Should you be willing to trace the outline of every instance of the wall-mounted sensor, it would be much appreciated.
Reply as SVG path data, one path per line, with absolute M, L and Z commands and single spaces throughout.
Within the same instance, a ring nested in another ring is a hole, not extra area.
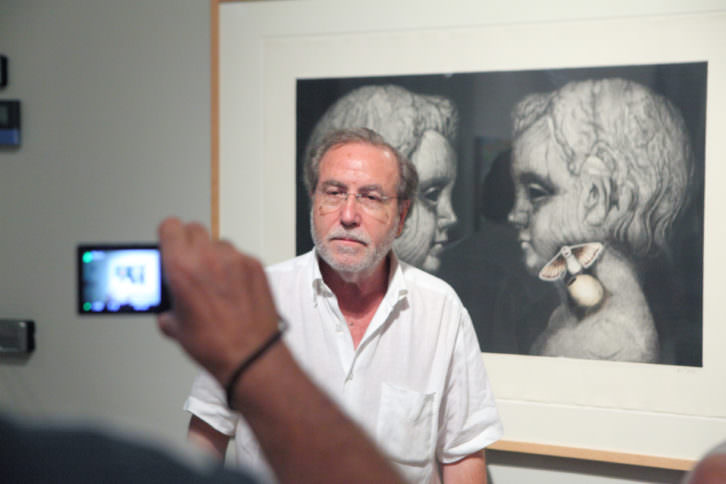
M 8 65 L 7 57 L 3 55 L 0 55 L 0 88 L 6 87 L 8 82 L 8 68 L 7 63 Z
M 29 354 L 33 352 L 35 348 L 35 340 L 34 336 L 35 330 L 35 326 L 34 321 L 22 319 L 0 319 L 0 356 L 5 355 L 16 355 Z
M 20 143 L 20 100 L 0 100 L 0 146 L 18 146 Z

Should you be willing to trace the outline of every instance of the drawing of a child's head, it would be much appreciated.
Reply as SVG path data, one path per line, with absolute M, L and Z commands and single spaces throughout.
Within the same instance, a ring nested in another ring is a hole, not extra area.
M 527 95 L 513 109 L 513 135 L 512 174 L 515 187 L 515 204 L 508 218 L 517 229 L 526 264 L 531 271 L 538 271 L 563 245 L 595 241 L 605 242 L 630 257 L 655 256 L 666 247 L 670 229 L 686 201 L 692 170 L 692 158 L 688 136 L 681 114 L 668 100 L 636 82 L 614 78 L 572 82 L 553 92 Z

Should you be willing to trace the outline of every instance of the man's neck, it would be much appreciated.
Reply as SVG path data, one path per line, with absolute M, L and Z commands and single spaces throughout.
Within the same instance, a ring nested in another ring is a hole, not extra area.
M 390 264 L 390 253 L 374 270 L 366 274 L 338 273 L 323 260 L 319 259 L 320 270 L 324 281 L 336 296 L 339 308 L 346 322 L 352 338 L 354 347 L 357 348 L 366 333 L 367 329 L 384 297 L 388 287 Z
M 373 269 L 365 272 L 349 273 L 341 273 L 336 271 L 323 260 L 319 258 L 320 271 L 324 281 L 336 296 L 341 310 L 359 310 L 369 307 L 373 302 L 376 307 L 385 294 L 388 286 L 390 263 L 390 253 Z

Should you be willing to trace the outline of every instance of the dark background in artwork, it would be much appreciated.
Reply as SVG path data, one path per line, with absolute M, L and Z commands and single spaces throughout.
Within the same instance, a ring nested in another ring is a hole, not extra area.
M 505 221 L 512 202 L 511 182 L 509 178 L 510 112 L 515 103 L 528 93 L 552 91 L 571 81 L 615 77 L 636 81 L 667 97 L 682 113 L 690 134 L 695 160 L 695 181 L 686 213 L 674 230 L 671 252 L 656 260 L 648 261 L 639 269 L 648 301 L 658 327 L 664 363 L 693 366 L 702 366 L 702 314 L 704 179 L 704 150 L 705 146 L 707 63 L 694 63 L 521 71 L 297 80 L 297 214 L 296 245 L 298 255 L 312 248 L 309 223 L 309 203 L 301 178 L 302 156 L 314 125 L 330 105 L 351 90 L 364 85 L 395 84 L 417 93 L 447 96 L 457 105 L 460 117 L 459 134 L 455 145 L 458 155 L 458 172 L 453 202 L 459 221 L 450 238 L 458 241 L 444 254 L 438 275 L 454 287 L 471 314 L 483 352 L 527 354 L 534 339 L 544 328 L 557 302 L 552 283 L 541 282 L 524 271 L 515 232 Z

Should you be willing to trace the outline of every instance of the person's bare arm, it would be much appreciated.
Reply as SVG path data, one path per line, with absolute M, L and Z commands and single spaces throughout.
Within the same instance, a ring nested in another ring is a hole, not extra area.
M 224 460 L 229 442 L 229 436 L 219 432 L 201 419 L 193 415 L 190 420 L 188 431 L 188 440 L 203 449 L 209 451 L 209 453 L 220 460 Z
M 164 221 L 158 229 L 165 277 L 173 299 L 172 311 L 159 315 L 158 324 L 163 333 L 177 341 L 186 352 L 226 387 L 237 366 L 252 354 L 277 331 L 278 317 L 262 266 L 258 261 L 235 250 L 229 243 L 211 240 L 207 231 L 198 224 L 184 224 L 173 218 Z M 232 392 L 232 407 L 243 414 L 259 441 L 280 482 L 352 483 L 359 482 L 403 482 L 377 449 L 363 434 L 308 378 L 296 363 L 285 345 L 279 341 L 262 354 L 237 380 Z
M 702 458 L 690 472 L 682 479 L 682 484 L 721 484 L 726 482 L 726 453 L 715 453 Z
M 467 456 L 467 457 L 456 462 L 449 464 L 444 464 L 442 467 L 443 480 L 444 484 L 472 483 L 483 484 L 487 483 L 486 465 L 484 451 Z

